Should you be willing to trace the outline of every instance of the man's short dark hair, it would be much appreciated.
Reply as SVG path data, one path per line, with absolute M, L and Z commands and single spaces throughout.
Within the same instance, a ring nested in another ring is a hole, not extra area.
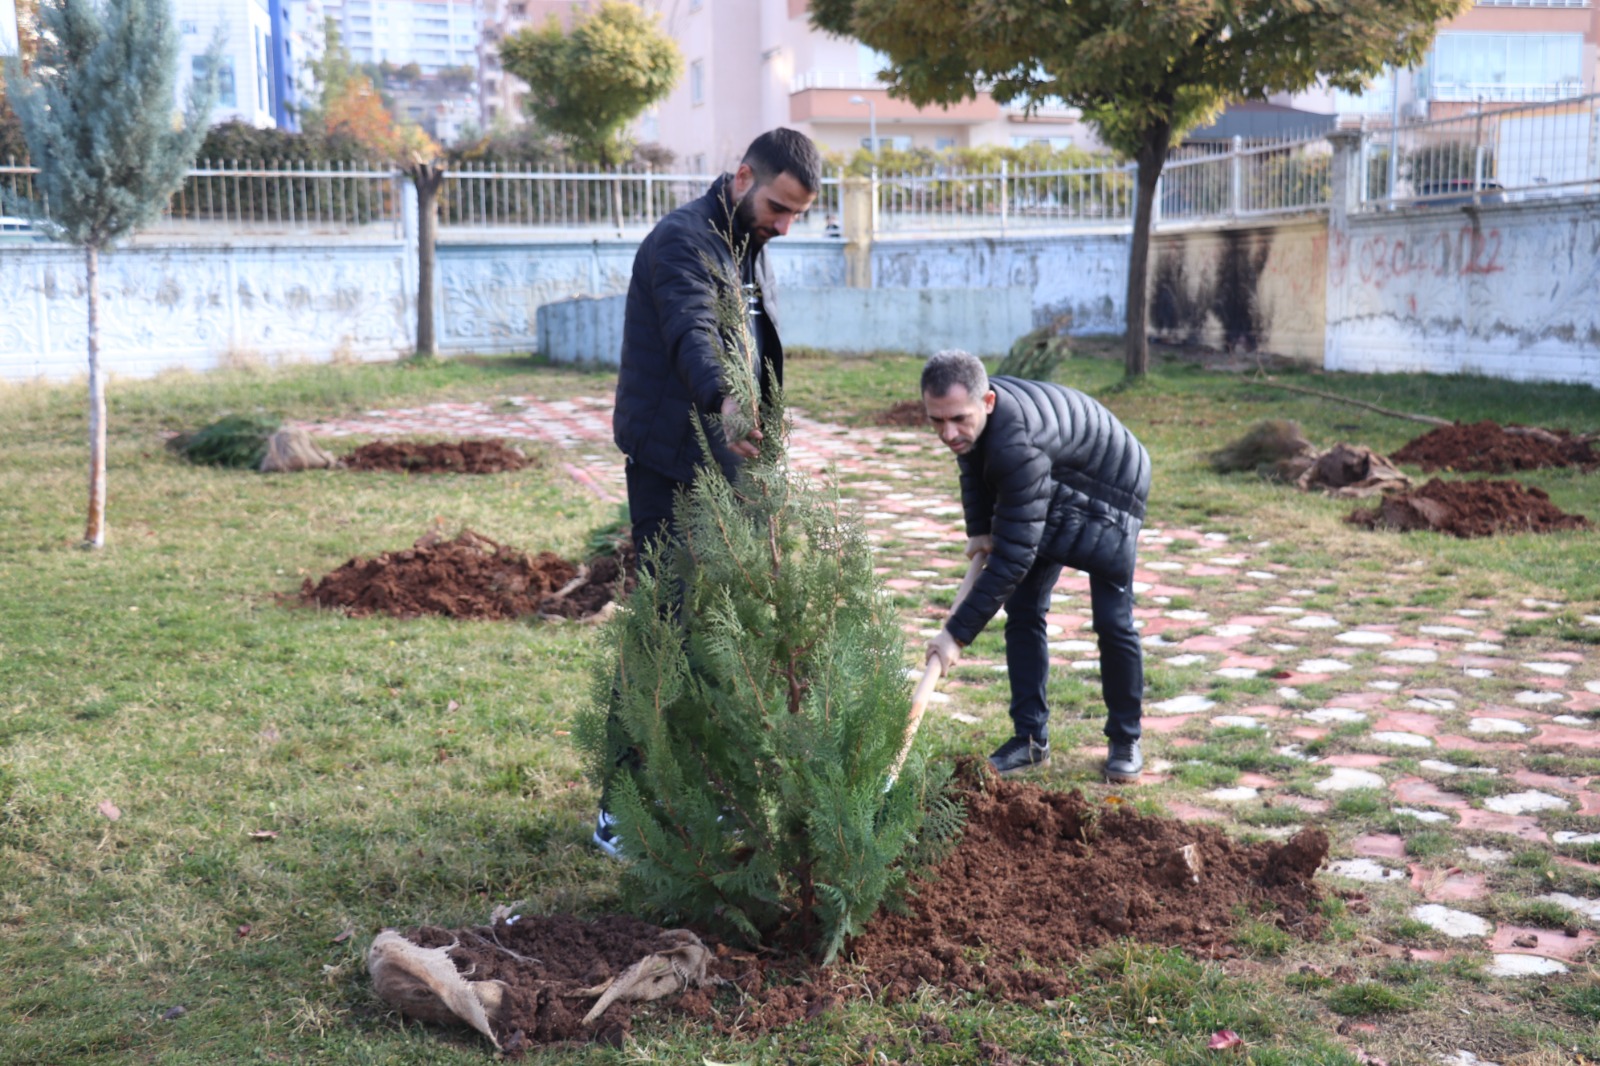
M 808 193 L 816 194 L 821 188 L 821 157 L 815 145 L 809 137 L 796 131 L 780 127 L 762 134 L 751 143 L 741 162 L 750 166 L 757 185 L 766 185 L 785 172 L 798 181 Z
M 921 378 L 921 392 L 936 398 L 947 396 L 954 386 L 959 385 L 966 389 L 969 399 L 979 399 L 990 390 L 987 373 L 982 363 L 976 356 L 959 349 L 948 349 L 936 353 L 926 361 Z

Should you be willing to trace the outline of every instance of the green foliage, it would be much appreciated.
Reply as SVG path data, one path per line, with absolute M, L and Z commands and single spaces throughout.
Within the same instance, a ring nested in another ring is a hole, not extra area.
M 282 425 L 277 419 L 236 414 L 227 416 L 203 427 L 194 434 L 175 438 L 176 450 L 191 462 L 206 465 L 252 469 L 258 469 L 266 453 L 268 440 Z
M 995 368 L 994 374 L 1039 381 L 1049 381 L 1062 361 L 1071 354 L 1068 338 L 1056 334 L 1051 328 L 1045 327 L 1027 333 L 1014 342 L 1007 355 Z
M 604 0 L 593 13 L 576 21 L 567 33 L 553 16 L 540 29 L 527 28 L 505 39 L 500 48 L 504 69 L 529 83 L 525 106 L 531 118 L 542 128 L 567 138 L 580 156 L 603 167 L 613 166 L 629 155 L 624 133 L 629 122 L 669 93 L 683 70 L 683 61 L 675 43 L 658 28 L 655 17 L 619 0 Z
M 20 122 L 30 156 L 39 170 L 34 182 L 35 201 L 26 208 L 56 237 L 98 250 L 156 217 L 192 162 L 216 93 L 214 76 L 191 88 L 183 127 L 174 128 L 172 110 L 179 45 L 170 0 L 59 0 L 41 5 L 39 15 L 44 28 L 37 58 L 27 76 L 16 63 L 6 65 L 8 96 Z M 214 44 L 209 55 L 214 67 L 220 45 Z
M 735 268 L 711 263 L 724 388 L 739 408 L 730 437 L 761 428 L 760 455 L 746 462 L 733 485 L 714 467 L 702 471 L 674 508 L 681 540 L 657 547 L 635 591 L 607 625 L 591 705 L 574 727 L 594 777 L 606 785 L 628 867 L 625 883 L 638 904 L 755 943 L 784 943 L 829 961 L 881 906 L 899 896 L 909 872 L 955 831 L 958 809 L 942 793 L 948 769 L 932 770 L 915 752 L 892 779 L 903 745 L 910 704 L 898 618 L 874 571 L 874 549 L 836 493 L 808 481 L 787 463 L 787 418 L 780 390 L 762 402 L 750 355 L 755 350 Z
M 1336 986 L 1329 994 L 1328 1005 L 1336 1013 L 1347 1015 L 1363 1015 L 1404 1012 L 1415 1009 L 1421 1005 L 1422 997 L 1411 989 L 1398 989 L 1374 980 Z

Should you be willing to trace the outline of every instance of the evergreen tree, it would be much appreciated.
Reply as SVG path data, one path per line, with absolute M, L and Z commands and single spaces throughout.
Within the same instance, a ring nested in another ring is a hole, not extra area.
M 837 494 L 807 481 L 787 463 L 788 426 L 779 389 L 762 402 L 751 358 L 754 347 L 735 269 L 714 265 L 724 384 L 764 432 L 759 451 L 731 485 L 714 466 L 704 469 L 674 508 L 681 541 L 658 546 L 634 593 L 608 623 L 591 705 L 575 729 L 596 780 L 609 784 L 609 802 L 626 860 L 628 891 L 647 908 L 757 942 L 804 950 L 828 962 L 880 907 L 901 893 L 907 875 L 948 840 L 958 822 L 958 808 L 943 794 L 947 771 L 929 766 L 915 749 L 891 784 L 890 777 L 904 741 L 910 704 L 898 618 L 873 571 L 873 548 Z
M 104 383 L 99 363 L 99 252 L 158 215 L 192 163 L 214 100 L 220 41 L 209 52 L 210 77 L 190 89 L 183 127 L 173 125 L 174 93 L 179 44 L 170 0 L 44 0 L 39 9 L 41 28 L 35 60 L 27 75 L 15 64 L 6 65 L 7 91 L 38 173 L 34 185 L 38 201 L 26 207 L 49 234 L 84 248 L 87 286 L 91 475 L 86 547 L 99 548 L 104 542 L 106 417 Z

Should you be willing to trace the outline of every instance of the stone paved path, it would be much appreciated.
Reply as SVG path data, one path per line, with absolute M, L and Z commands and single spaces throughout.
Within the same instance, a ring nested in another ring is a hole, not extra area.
M 1546 618 L 1568 605 L 1543 600 L 1465 600 L 1446 607 L 1352 605 L 1336 577 L 1269 559 L 1269 545 L 1196 529 L 1152 527 L 1143 533 L 1136 588 L 1149 674 L 1177 680 L 1185 690 L 1146 704 L 1148 770 L 1144 781 L 1177 817 L 1234 823 L 1253 811 L 1321 815 L 1349 794 L 1377 797 L 1392 816 L 1453 834 L 1457 863 L 1408 857 L 1405 835 L 1377 831 L 1339 842 L 1327 875 L 1352 885 L 1393 883 L 1415 893 L 1411 917 L 1492 958 L 1491 972 L 1508 976 L 1560 972 L 1596 942 L 1596 934 L 1494 924 L 1464 908 L 1486 899 L 1518 851 L 1531 842 L 1570 850 L 1600 843 L 1600 776 L 1539 772 L 1526 764 L 1541 754 L 1600 756 L 1600 663 L 1579 643 L 1520 642 L 1505 635 L 1513 623 Z M 928 592 L 953 589 L 966 564 L 953 465 L 927 433 L 837 426 L 796 416 L 791 461 L 806 474 L 832 473 L 862 509 L 887 585 L 909 599 L 906 626 L 912 639 L 935 633 L 944 613 L 926 600 Z M 624 499 L 621 461 L 610 441 L 610 398 L 548 401 L 526 395 L 498 403 L 444 403 L 310 425 L 324 436 L 489 436 L 545 442 L 562 450 L 573 483 L 609 502 Z M 1070 571 L 1062 576 L 1050 620 L 1055 664 L 1097 682 L 1097 651 L 1087 617 L 1087 578 Z M 1222 787 L 1181 790 L 1186 748 L 1215 744 L 1270 744 L 1275 773 L 1238 773 Z M 949 728 L 1004 727 L 1004 706 L 975 718 L 962 693 L 982 694 L 1004 663 L 969 654 L 936 699 Z M 1539 898 L 1600 923 L 1600 900 L 1548 892 Z M 1255 832 L 1286 836 L 1298 826 L 1258 816 Z M 1437 960 L 1452 952 L 1390 947 L 1391 954 Z M 1080 771 L 1092 769 L 1099 747 L 1072 754 Z M 1600 867 L 1560 854 L 1554 861 L 1600 874 Z M 1600 614 L 1586 614 L 1583 624 L 1600 627 Z

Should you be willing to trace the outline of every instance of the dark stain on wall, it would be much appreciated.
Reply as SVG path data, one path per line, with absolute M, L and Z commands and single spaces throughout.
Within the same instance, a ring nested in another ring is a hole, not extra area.
M 1152 333 L 1168 343 L 1197 344 L 1205 325 L 1207 306 L 1191 298 L 1184 265 L 1186 244 L 1180 239 L 1163 245 L 1158 252 L 1150 299 L 1149 320 Z
M 1244 233 L 1230 230 L 1222 233 L 1223 244 L 1211 307 L 1223 329 L 1225 350 L 1255 351 L 1263 338 L 1265 327 L 1260 308 L 1258 288 L 1259 279 L 1270 250 L 1270 243 L 1264 240 L 1252 241 Z
M 1259 299 L 1259 281 L 1271 248 L 1270 240 L 1248 232 L 1229 230 L 1219 233 L 1220 243 L 1212 269 L 1192 283 L 1185 267 L 1187 241 L 1180 239 L 1163 242 L 1157 251 L 1150 303 L 1150 332 L 1165 342 L 1192 345 L 1201 344 L 1207 327 L 1213 316 L 1221 328 L 1225 350 L 1256 351 L 1263 341 L 1266 327 Z

